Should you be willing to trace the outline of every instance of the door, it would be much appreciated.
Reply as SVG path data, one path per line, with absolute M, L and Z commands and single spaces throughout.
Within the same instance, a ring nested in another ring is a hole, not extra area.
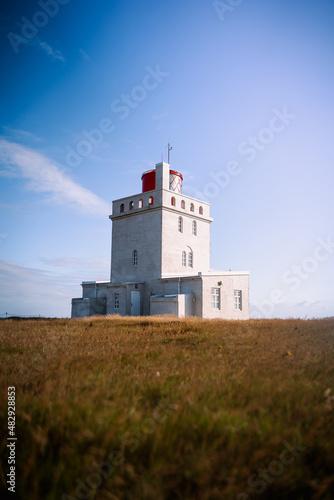
M 131 316 L 139 316 L 140 314 L 140 291 L 131 291 Z

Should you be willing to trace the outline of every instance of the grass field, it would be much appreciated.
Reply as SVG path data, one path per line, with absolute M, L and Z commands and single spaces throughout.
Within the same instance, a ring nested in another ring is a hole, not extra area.
M 9 493 L 8 497 L 29 500 L 55 500 L 94 499 L 98 500 L 247 499 L 334 499 L 334 318 L 319 320 L 251 320 L 243 322 L 214 320 L 159 318 L 124 318 L 115 316 L 73 320 L 4 320 L 0 322 L 1 380 L 1 456 L 0 487 L 5 491 L 8 471 L 7 388 L 14 386 L 16 399 L 15 455 L 16 495 Z

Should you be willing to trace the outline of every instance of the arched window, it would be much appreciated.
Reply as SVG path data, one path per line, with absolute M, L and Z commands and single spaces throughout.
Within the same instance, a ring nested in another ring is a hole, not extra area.
M 203 208 L 201 205 L 199 208 L 199 214 L 203 215 Z
M 174 206 L 175 206 L 175 197 L 172 197 L 171 200 L 171 205 Z
M 185 202 L 183 199 L 181 202 L 181 208 L 184 209 L 185 209 Z
M 181 216 L 178 219 L 178 231 L 182 233 L 183 231 L 183 220 Z
M 193 268 L 193 253 L 191 249 L 188 254 L 188 266 L 192 268 Z
M 129 204 L 129 210 L 133 210 L 134 206 L 134 205 L 133 201 L 130 201 Z
M 186 252 L 184 251 L 182 251 L 182 266 L 185 267 L 186 267 Z
M 192 223 L 192 235 L 197 235 L 197 225 L 195 220 L 193 220 Z
M 124 204 L 123 202 L 120 206 L 120 213 L 124 212 Z
M 114 298 L 114 309 L 119 309 L 119 293 L 115 293 Z
M 192 202 L 190 205 L 190 211 L 193 212 L 194 212 L 194 205 Z
M 133 261 L 133 266 L 137 266 L 138 262 L 138 254 L 137 250 L 134 250 L 133 253 L 133 257 L 132 255 L 133 259 L 132 259 Z
M 149 205 L 153 205 L 153 198 L 154 197 L 150 196 L 148 201 Z
M 138 208 L 142 208 L 143 206 L 143 199 L 140 199 L 138 203 Z

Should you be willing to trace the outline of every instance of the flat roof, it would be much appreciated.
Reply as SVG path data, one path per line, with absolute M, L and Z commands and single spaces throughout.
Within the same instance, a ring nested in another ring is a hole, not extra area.
M 177 276 L 173 275 L 167 275 L 161 276 L 160 280 L 161 279 L 181 279 L 186 278 L 190 279 L 207 277 L 224 276 L 233 276 L 244 275 L 248 275 L 251 273 L 248 271 L 213 271 L 215 272 L 197 273 L 199 274 L 189 275 L 181 275 Z
M 82 285 L 85 284 L 85 285 L 90 284 L 94 285 L 97 284 L 101 284 L 112 283 L 109 281 L 84 281 L 81 283 Z

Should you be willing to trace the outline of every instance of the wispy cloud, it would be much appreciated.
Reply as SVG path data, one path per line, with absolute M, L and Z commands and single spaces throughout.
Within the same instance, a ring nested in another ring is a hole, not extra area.
M 83 49 L 79 49 L 79 51 L 84 58 L 84 59 L 89 60 L 90 60 L 90 57 Z
M 298 301 L 288 300 L 281 304 L 275 304 L 275 310 L 270 314 L 268 313 L 265 317 L 292 318 L 290 317 L 301 318 L 309 318 L 333 316 L 333 299 L 326 300 L 306 299 L 307 300 Z M 256 305 L 250 303 L 251 317 L 257 318 L 261 318 L 265 315 L 260 312 Z
M 47 264 L 47 269 L 40 269 L 40 266 L 28 267 L 9 260 L 0 259 L 0 316 L 5 313 L 21 315 L 70 316 L 71 298 L 81 296 L 82 292 L 79 280 L 109 280 L 109 261 L 102 259 L 80 259 L 64 257 L 52 259 L 39 259 L 42 263 Z
M 196 178 L 193 172 L 183 169 L 182 168 L 182 173 L 184 177 L 186 177 L 190 182 L 190 180 L 194 180 Z
M 306 308 L 318 306 L 321 302 L 320 300 L 308 299 L 301 301 L 295 304 L 295 306 L 300 307 L 304 307 Z
M 27 131 L 20 129 L 14 129 L 10 127 L 6 126 L 2 126 L 3 129 L 6 135 L 6 136 L 10 136 L 11 139 L 15 139 L 16 140 L 21 139 L 25 139 L 32 140 L 36 142 L 40 142 L 44 140 L 43 139 L 28 131 Z
M 59 61 L 65 62 L 65 59 L 62 53 L 58 50 L 54 50 L 49 44 L 38 39 L 36 39 L 37 44 L 39 48 L 43 50 L 46 54 L 54 59 L 61 60 Z
M 158 120 L 164 117 L 168 116 L 169 113 L 165 112 L 164 113 L 158 114 L 154 114 L 152 117 L 153 120 Z
M 141 163 L 145 165 L 145 169 L 146 167 L 150 168 L 154 168 L 155 166 L 155 162 L 153 160 L 144 158 L 142 160 L 141 158 Z
M 45 156 L 22 145 L 4 140 L 0 140 L 0 164 L 2 168 L 0 175 L 20 177 L 27 180 L 27 188 L 34 191 L 50 195 L 49 200 L 54 203 L 71 207 L 82 213 L 89 213 L 106 216 L 109 212 L 110 208 L 109 204 L 87 189 L 78 184 L 51 160 Z
M 75 284 L 74 280 L 70 280 L 68 276 L 55 276 L 47 272 L 34 268 L 29 268 L 7 260 L 0 260 L 0 299 L 1 307 L 0 314 L 9 313 L 7 314 L 30 315 L 36 315 L 41 314 L 45 316 L 53 316 L 57 315 L 70 316 L 70 311 L 71 297 L 81 292 L 80 288 Z M 29 294 L 26 293 L 29 287 Z
M 91 269 L 93 269 L 94 275 L 99 277 L 95 279 L 104 279 L 108 278 L 109 269 L 110 265 L 110 260 L 101 258 L 89 259 L 80 258 L 74 257 L 67 257 L 49 258 L 41 257 L 40 261 L 50 269 L 55 268 L 59 269 L 61 268 L 64 272 L 70 270 L 71 274 L 77 273 L 78 269 L 81 277 L 87 274 L 87 270 L 88 268 L 91 275 Z

